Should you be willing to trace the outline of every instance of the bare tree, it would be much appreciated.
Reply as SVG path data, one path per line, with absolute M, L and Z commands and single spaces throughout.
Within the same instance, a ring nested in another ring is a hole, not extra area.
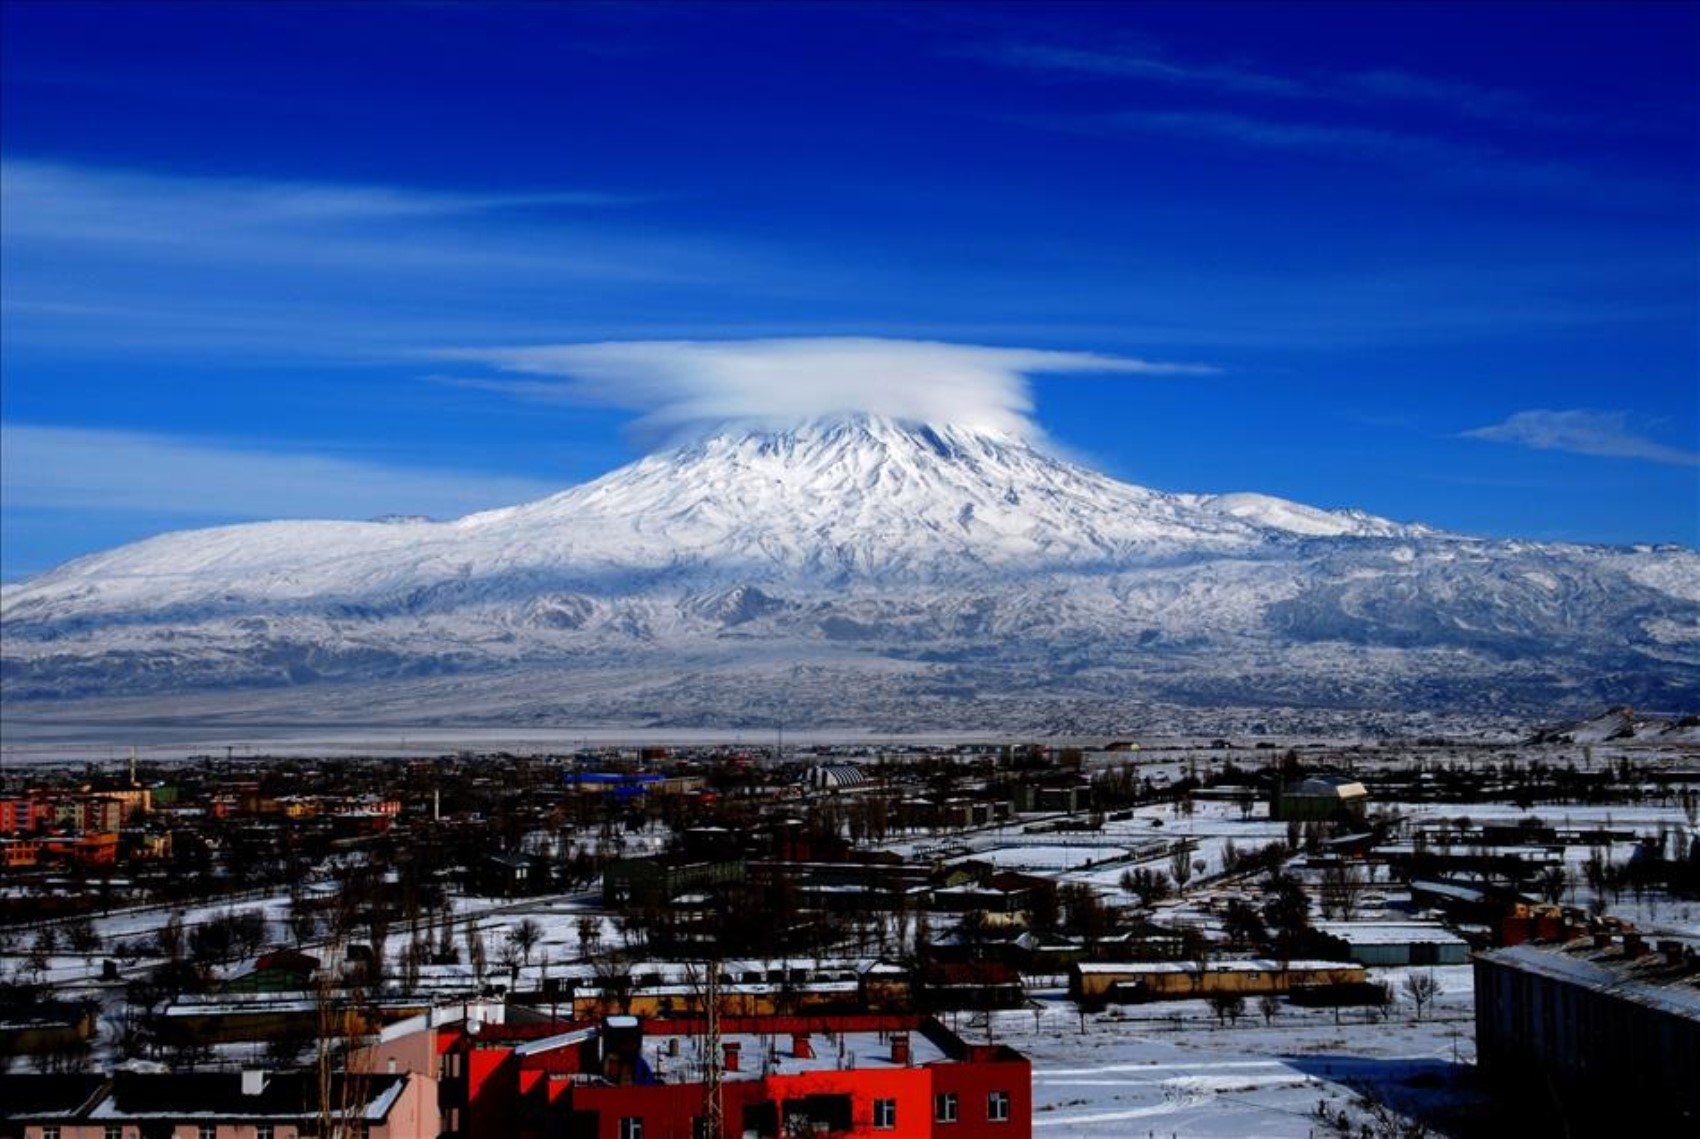
M 1172 885 L 1167 876 L 1162 871 L 1148 868 L 1141 868 L 1124 872 L 1118 883 L 1124 891 L 1138 898 L 1141 904 L 1148 906 L 1169 896 L 1172 892 Z
M 454 916 L 452 904 L 445 899 L 442 909 L 442 918 L 436 950 L 437 964 L 452 964 L 458 962 L 458 953 L 454 944 Z
M 1245 997 L 1237 992 L 1217 992 L 1208 998 L 1210 1006 L 1218 1019 L 1219 1023 L 1230 1020 L 1236 1023 L 1245 1010 Z
M 517 943 L 505 937 L 499 944 L 497 951 L 497 962 L 500 967 L 508 972 L 510 984 L 517 984 L 519 970 L 521 962 L 521 956 Z
M 1355 864 L 1340 862 L 1325 867 L 1322 872 L 1319 894 L 1319 901 L 1324 915 L 1350 921 L 1357 915 L 1360 903 L 1360 893 L 1363 882 L 1363 871 Z
M 1193 863 L 1191 859 L 1191 849 L 1183 842 L 1172 852 L 1169 864 L 1170 874 L 1174 881 L 1178 891 L 1183 891 L 1193 872 Z
M 1407 974 L 1401 986 L 1404 994 L 1411 1002 L 1416 1020 L 1420 1021 L 1426 1008 L 1444 992 L 1442 984 L 1431 970 L 1424 973 L 1411 972 Z
M 1279 997 L 1272 993 L 1267 993 L 1260 997 L 1258 1004 L 1259 1011 L 1267 1025 L 1271 1024 L 1275 1016 L 1279 1013 L 1281 1005 Z
M 478 927 L 475 916 L 469 913 L 466 917 L 464 928 L 464 937 L 468 952 L 468 962 L 477 978 L 482 981 L 487 969 L 487 951 L 485 941 Z
M 311 898 L 296 885 L 289 891 L 288 910 L 286 920 L 287 927 L 299 948 L 311 940 L 317 932 L 320 924 L 317 909 Z
M 67 944 L 71 951 L 83 956 L 86 962 L 91 962 L 94 955 L 100 951 L 102 940 L 91 919 L 85 916 L 77 918 L 66 924 L 65 931 Z
M 403 948 L 401 959 L 403 987 L 407 992 L 417 991 L 422 963 L 429 957 L 429 941 L 423 938 L 416 938 L 408 941 Z
M 512 927 L 507 934 L 507 939 L 519 952 L 523 962 L 528 968 L 532 952 L 542 939 L 543 931 L 539 923 L 533 919 L 527 917 Z
M 582 914 L 577 920 L 576 931 L 582 954 L 587 960 L 595 956 L 602 939 L 602 920 L 597 914 Z
M 615 1010 L 621 1013 L 629 1012 L 634 981 L 631 975 L 629 963 L 620 953 L 610 953 L 593 960 L 592 965 L 601 999 L 604 1003 L 604 1011 L 608 1011 L 607 1004 L 612 1003 Z

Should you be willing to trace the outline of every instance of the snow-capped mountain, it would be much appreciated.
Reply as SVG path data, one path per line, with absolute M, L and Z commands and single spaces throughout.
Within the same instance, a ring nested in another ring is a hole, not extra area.
M 1623 704 L 1700 707 L 1700 557 L 1688 549 L 1612 549 L 1471 539 L 1349 511 L 1325 511 L 1262 495 L 1174 495 L 1120 483 L 1005 434 L 857 416 L 811 422 L 791 430 L 731 429 L 543 500 L 451 521 L 275 522 L 171 534 L 78 560 L 4 592 L 4 687 L 8 701 L 320 684 L 350 712 L 412 684 L 424 715 L 729 724 L 765 721 L 783 705 L 794 722 L 927 725 L 922 719 L 1038 729 L 1152 703 L 1413 711 L 1449 703 L 1500 711 Z

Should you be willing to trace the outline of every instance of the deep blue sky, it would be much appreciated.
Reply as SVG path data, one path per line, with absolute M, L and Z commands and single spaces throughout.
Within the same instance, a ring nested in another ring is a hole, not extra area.
M 1253 490 L 1486 534 L 1612 543 L 1699 541 L 1700 8 L 1689 4 L 822 5 L 48 4 L 2 5 L 3 272 L 4 576 L 160 530 L 253 516 L 457 512 L 539 493 L 601 473 L 638 453 L 626 410 L 514 398 L 492 365 L 436 351 L 613 340 L 869 336 L 1078 351 L 1211 366 L 1211 374 L 1038 376 L 1038 418 L 1055 441 L 1122 477 L 1168 490 Z

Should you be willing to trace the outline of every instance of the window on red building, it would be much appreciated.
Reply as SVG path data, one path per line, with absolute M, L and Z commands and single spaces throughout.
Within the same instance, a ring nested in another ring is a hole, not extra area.
M 896 1128 L 897 1110 L 896 1099 L 874 1099 L 873 1104 L 873 1127 L 878 1130 L 892 1130 Z
M 840 1133 L 852 1130 L 852 1098 L 844 1094 L 819 1094 L 785 1101 L 783 1111 L 785 1127 L 784 1134 Z
M 987 1120 L 994 1122 L 1003 1122 L 1009 1120 L 1011 1103 L 1009 1093 L 1005 1091 L 994 1091 L 989 1093 L 987 1104 Z
M 777 1136 L 779 1132 L 779 1121 L 778 1104 L 771 1101 L 761 1101 L 745 1104 L 742 1115 L 742 1132 L 747 1135 L 752 1134 L 765 1137 Z
M 958 1097 L 956 1093 L 941 1093 L 934 1096 L 935 1122 L 942 1123 L 955 1123 L 958 1118 Z
M 642 1117 L 620 1117 L 618 1131 L 618 1139 L 644 1139 L 644 1125 Z

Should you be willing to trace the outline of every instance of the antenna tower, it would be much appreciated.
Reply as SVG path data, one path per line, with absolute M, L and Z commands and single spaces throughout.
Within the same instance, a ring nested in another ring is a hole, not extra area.
M 706 1023 L 703 1045 L 705 1051 L 704 1070 L 704 1107 L 700 1139 L 724 1139 L 724 1126 L 722 1092 L 722 1049 L 720 1023 L 720 982 L 721 962 L 717 954 L 709 960 L 705 991 Z

